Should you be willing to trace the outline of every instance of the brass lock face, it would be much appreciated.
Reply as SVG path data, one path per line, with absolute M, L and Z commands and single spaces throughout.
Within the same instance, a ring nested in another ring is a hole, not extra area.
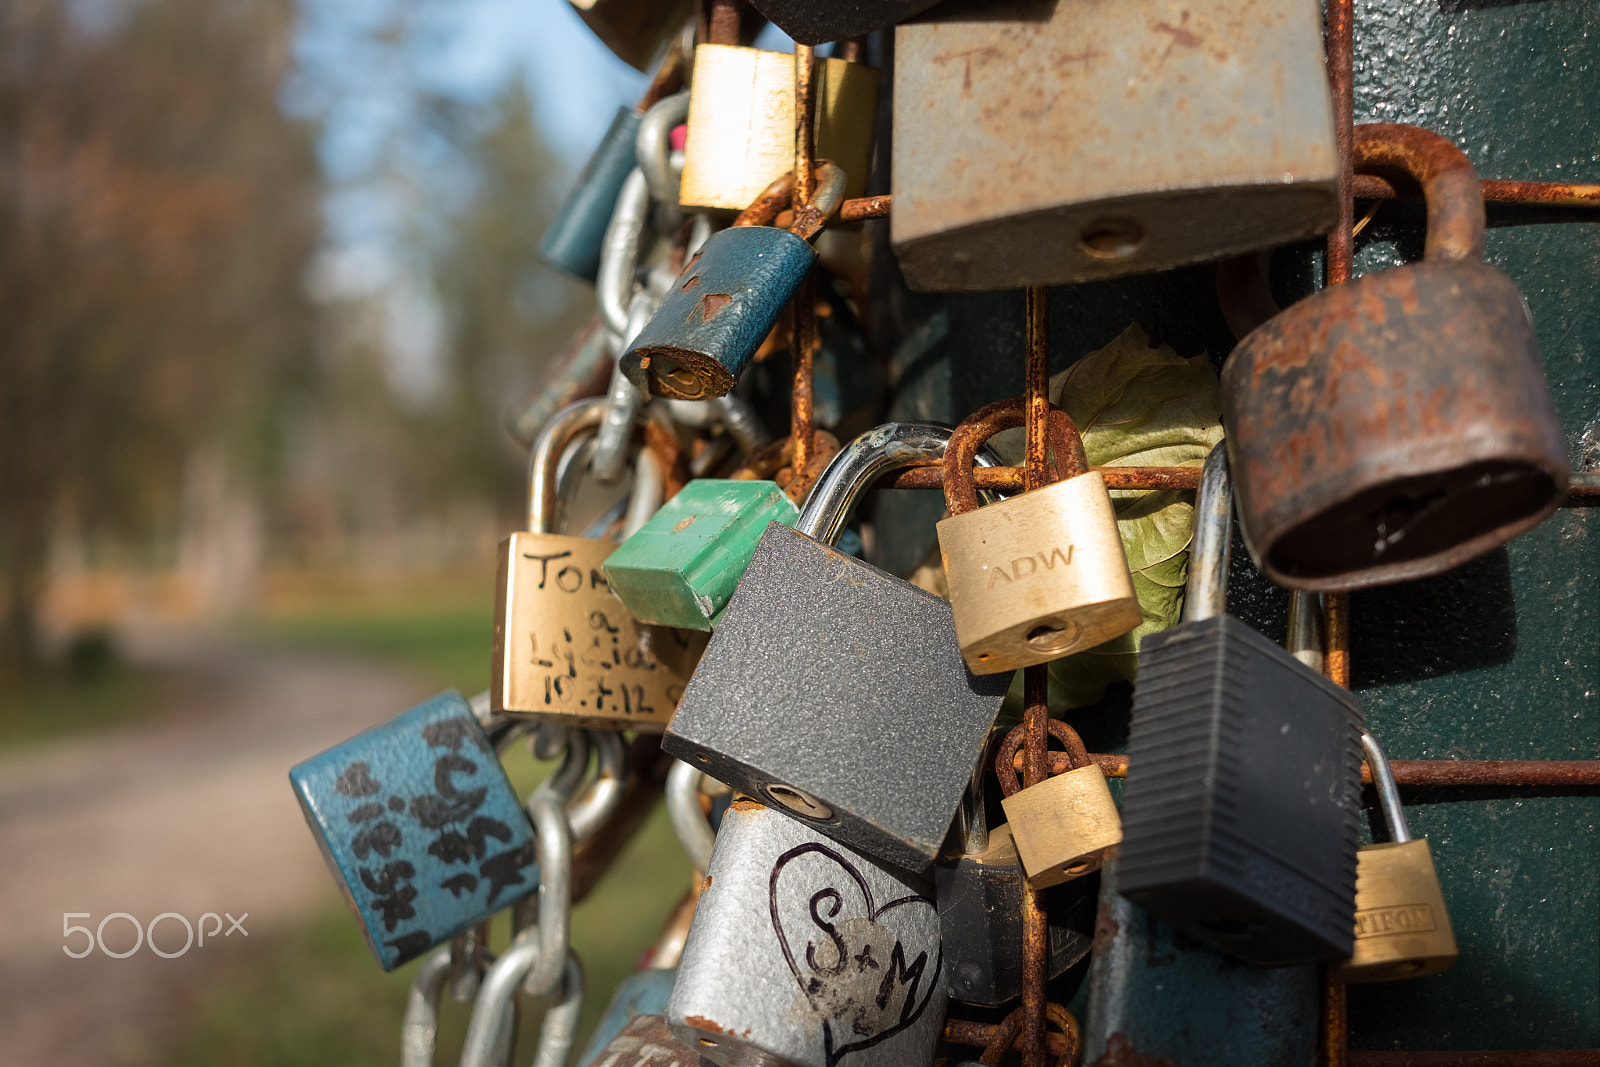
M 640 624 L 613 594 L 600 568 L 617 546 L 611 542 L 564 535 L 515 533 L 500 544 L 495 622 L 491 706 L 497 712 L 557 720 L 579 726 L 605 726 L 657 732 L 665 729 L 705 643 L 703 635 L 687 636 L 672 628 Z
M 1046 427 L 1061 480 L 981 508 L 972 478 L 972 463 L 977 447 L 993 433 L 1023 424 L 1024 410 L 1020 398 L 992 403 L 969 416 L 954 432 L 944 460 L 944 479 L 951 516 L 938 524 L 938 535 L 960 649 L 968 668 L 979 675 L 1006 672 L 1059 657 L 1127 633 L 1142 621 L 1110 498 L 1100 473 L 1088 471 L 1080 437 L 1065 411 L 1051 409 Z
M 775 180 L 794 167 L 795 145 L 794 58 L 789 54 L 729 45 L 703 44 L 696 48 L 680 199 L 683 208 L 743 211 Z M 845 197 L 863 196 L 870 168 L 879 72 L 874 68 L 837 59 L 824 59 L 815 64 L 814 156 L 832 161 L 847 174 Z
M 962 655 L 975 674 L 1010 671 L 1099 644 L 1137 627 L 1142 617 L 1131 582 L 1113 508 L 1100 473 L 1091 472 L 939 522 L 938 531 Z
M 1108 850 L 1122 840 L 1121 820 L 1100 766 L 1092 764 L 1053 777 L 1002 799 L 1002 805 L 1029 885 L 1038 890 L 1089 874 L 1099 869 Z
M 1340 966 L 1340 977 L 1347 983 L 1387 981 L 1440 973 L 1454 964 L 1459 954 L 1427 840 L 1418 838 L 1402 842 L 1388 842 L 1364 846 L 1358 851 L 1354 949 L 1351 957 Z

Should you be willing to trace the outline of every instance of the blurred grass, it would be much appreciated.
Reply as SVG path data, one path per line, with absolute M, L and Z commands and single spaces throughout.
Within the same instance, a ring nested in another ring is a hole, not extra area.
M 160 1061 L 173 1067 L 240 1065 L 244 1067 L 388 1067 L 398 1061 L 400 1028 L 409 984 L 420 961 L 384 975 L 329 881 L 330 904 L 298 931 L 265 941 L 202 994 L 198 1014 L 175 1050 Z M 452 605 L 395 605 L 336 614 L 324 611 L 276 616 L 251 625 L 249 639 L 280 646 L 352 653 L 381 659 L 419 673 L 441 688 L 454 686 L 469 696 L 488 685 L 493 605 Z M 660 804 L 590 896 L 573 909 L 572 942 L 588 973 L 579 1049 L 599 1020 L 618 984 L 630 973 L 691 881 L 692 870 L 670 827 L 665 808 Z M 456 1062 L 472 1007 L 452 1003 L 447 991 L 443 998 L 437 1063 Z M 507 750 L 502 760 L 518 794 L 528 795 L 552 768 L 519 744 Z M 527 1062 L 536 1044 L 543 1003 L 526 1001 L 516 1061 Z M 499 949 L 509 941 L 509 916 L 504 912 L 496 918 L 490 946 Z
M 38 743 L 71 734 L 137 722 L 156 711 L 166 680 L 157 672 L 113 664 L 101 677 L 81 678 L 59 669 L 51 669 L 0 684 L 0 748 Z

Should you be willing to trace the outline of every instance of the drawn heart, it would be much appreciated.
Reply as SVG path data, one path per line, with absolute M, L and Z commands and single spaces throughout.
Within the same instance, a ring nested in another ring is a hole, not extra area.
M 935 901 L 920 895 L 906 895 L 879 905 L 857 865 L 822 843 L 807 843 L 786 851 L 775 862 L 769 882 L 771 921 L 787 964 L 814 1011 L 822 1018 L 826 1063 L 832 1067 L 850 1053 L 876 1045 L 915 1024 L 942 984 L 942 952 Z

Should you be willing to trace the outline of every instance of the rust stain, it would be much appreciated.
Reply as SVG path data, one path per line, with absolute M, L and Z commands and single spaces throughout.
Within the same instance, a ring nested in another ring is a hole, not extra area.
M 712 876 L 708 874 L 702 880 L 700 891 L 702 893 L 706 892 L 712 886 Z
M 1105 1053 L 1095 1060 L 1093 1067 L 1178 1067 L 1175 1061 L 1165 1058 L 1154 1059 L 1137 1050 L 1127 1036 L 1120 1032 L 1113 1032 L 1108 1039 Z
M 687 278 L 680 287 L 680 291 L 687 292 L 701 285 L 698 273 Z
M 741 811 L 756 811 L 761 810 L 765 807 L 758 802 L 744 797 L 741 797 L 734 800 L 731 805 L 732 810 Z
M 1154 23 L 1151 28 L 1171 35 L 1174 45 L 1186 47 L 1197 47 L 1202 43 L 1202 39 L 1197 35 L 1181 26 L 1174 26 L 1167 22 Z M 1187 22 L 1190 13 L 1185 12 L 1182 21 Z
M 686 529 L 698 519 L 698 515 L 690 515 L 679 522 L 674 526 L 672 532 L 677 533 L 681 532 Z
M 692 309 L 689 316 L 691 320 L 697 313 L 703 322 L 709 322 L 727 306 L 732 303 L 733 297 L 728 294 L 705 293 L 701 296 Z
M 684 1020 L 688 1025 L 696 1029 L 709 1031 L 715 1033 L 731 1033 L 712 1020 L 698 1015 L 687 1015 Z

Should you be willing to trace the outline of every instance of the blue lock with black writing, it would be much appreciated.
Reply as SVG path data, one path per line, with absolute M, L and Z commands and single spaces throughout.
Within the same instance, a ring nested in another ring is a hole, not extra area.
M 305 817 L 375 956 L 386 971 L 397 967 L 537 889 L 539 880 L 534 831 L 485 733 L 464 698 L 450 690 L 293 767 L 289 775 Z

